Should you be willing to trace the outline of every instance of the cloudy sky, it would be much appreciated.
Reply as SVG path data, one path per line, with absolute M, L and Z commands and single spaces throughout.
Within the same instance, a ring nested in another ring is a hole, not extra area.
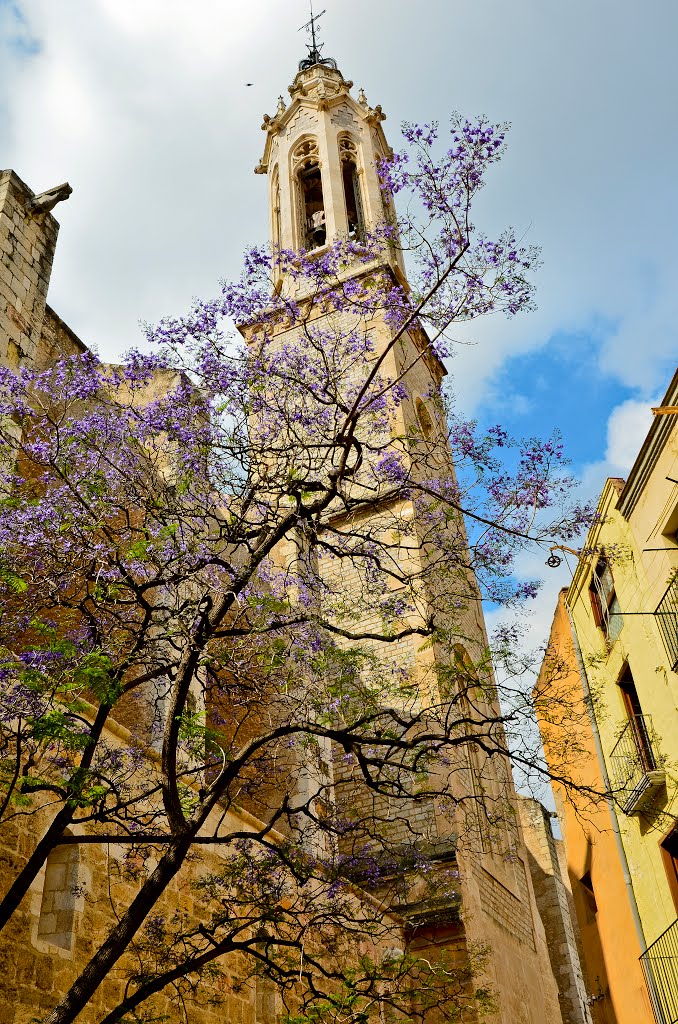
M 323 40 L 343 72 L 387 112 L 386 132 L 395 146 L 401 120 L 447 120 L 452 109 L 512 122 L 509 152 L 486 188 L 475 222 L 494 231 L 509 223 L 544 250 L 536 313 L 510 322 L 495 319 L 467 331 L 451 367 L 462 412 L 530 434 L 561 430 L 586 494 L 598 492 L 606 474 L 625 475 L 650 422 L 649 405 L 664 393 L 678 355 L 678 134 L 676 130 L 678 7 L 675 0 L 447 0 L 324 0 Z M 13 168 L 37 192 L 68 179 L 75 192 L 56 212 L 62 225 L 49 302 L 83 340 L 111 358 L 139 340 L 138 322 L 183 310 L 194 295 L 212 295 L 220 279 L 236 273 L 244 246 L 266 237 L 265 182 L 251 173 L 263 150 L 262 116 L 285 94 L 305 47 L 298 28 L 308 17 L 308 0 L 0 0 L 0 165 Z M 549 594 L 568 580 L 565 567 L 550 577 Z

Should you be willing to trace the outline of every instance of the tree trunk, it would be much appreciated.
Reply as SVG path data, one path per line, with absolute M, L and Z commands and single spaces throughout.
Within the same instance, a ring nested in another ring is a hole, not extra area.
M 88 1004 L 91 998 L 125 951 L 158 899 L 181 867 L 194 837 L 194 829 L 179 839 L 164 855 L 116 926 L 60 1002 L 45 1020 L 44 1024 L 71 1024 Z
M 231 942 L 227 941 L 157 977 L 143 984 L 133 993 L 124 998 L 122 1002 L 101 1020 L 99 1024 L 117 1024 L 129 1012 L 174 981 L 180 980 L 228 951 Z
M 73 820 L 76 807 L 67 801 L 56 815 L 42 838 L 38 843 L 26 864 L 15 879 L 0 904 L 0 931 L 4 928 L 15 912 L 38 874 L 52 849 L 57 845 L 65 830 Z M 90 731 L 90 740 L 79 765 L 75 770 L 71 780 L 77 784 L 90 767 L 101 735 L 110 711 L 109 704 L 103 704 L 98 709 Z

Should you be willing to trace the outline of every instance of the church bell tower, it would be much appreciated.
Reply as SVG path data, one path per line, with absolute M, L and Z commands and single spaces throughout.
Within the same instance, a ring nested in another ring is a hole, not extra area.
M 312 44 L 289 89 L 290 102 L 280 96 L 274 116 L 264 116 L 265 150 L 255 173 L 266 176 L 270 217 L 270 237 L 274 249 L 319 254 L 336 239 L 359 240 L 383 223 L 396 223 L 392 200 L 379 181 L 379 161 L 392 153 L 383 131 L 384 114 L 380 106 L 371 107 L 362 89 L 354 99 L 351 82 L 343 77 L 334 60 L 322 57 L 315 36 L 315 17 L 310 22 Z M 498 1024 L 562 1024 L 557 990 L 532 885 L 527 852 L 514 819 L 499 838 L 497 828 L 481 837 L 473 849 L 465 849 L 447 829 L 436 836 L 459 868 L 462 904 L 461 919 L 452 912 L 419 920 L 415 948 L 421 950 L 447 948 L 453 957 L 462 949 L 485 947 L 488 951 L 486 972 L 500 1008 L 482 1019 Z M 369 328 L 375 335 L 374 351 L 385 353 L 384 373 L 390 380 L 403 380 L 408 390 L 390 430 L 395 443 L 426 474 L 433 464 L 424 453 L 436 451 L 450 472 L 454 472 L 439 395 L 445 369 L 420 326 L 409 327 L 394 346 L 392 327 L 376 318 Z M 419 636 L 409 636 L 395 643 L 372 646 L 378 657 L 396 664 L 415 681 L 423 707 L 443 701 L 437 682 L 440 652 Z M 381 516 L 390 530 L 396 521 L 412 523 L 416 543 L 403 554 L 400 571 L 405 579 L 409 565 L 426 561 L 424 531 L 419 531 L 415 502 L 406 495 L 383 497 L 378 489 L 364 512 L 378 532 Z M 477 660 L 488 645 L 477 587 L 471 573 L 464 577 L 471 598 L 463 617 L 456 615 L 461 634 L 453 652 L 462 667 Z M 495 792 L 514 813 L 518 802 L 504 757 L 486 761 L 481 782 L 475 781 L 475 792 Z M 395 245 L 385 246 L 378 267 L 356 262 L 355 276 L 381 270 L 408 291 L 402 251 Z M 330 511 L 332 529 L 351 531 L 351 516 Z M 356 581 L 335 575 L 332 585 L 350 598 Z M 433 833 L 439 826 L 437 808 L 430 807 L 424 828 Z M 355 600 L 356 630 L 369 628 Z M 500 716 L 496 694 L 489 697 L 489 712 Z M 280 270 L 275 290 L 290 289 Z M 467 775 L 473 788 L 474 766 L 470 754 Z M 333 313 L 322 309 L 314 323 L 319 324 Z
M 361 89 L 357 101 L 351 94 L 353 83 L 345 79 L 333 59 L 321 57 L 315 41 L 307 59 L 300 62 L 298 73 L 289 89 L 291 101 L 288 105 L 280 95 L 274 117 L 265 115 L 262 128 L 266 133 L 265 151 L 255 172 L 267 176 L 269 193 L 270 233 L 273 246 L 288 250 L 320 250 L 336 237 L 359 241 L 364 232 L 392 217 L 389 198 L 379 185 L 378 161 L 391 153 L 382 128 L 385 117 L 380 106 L 371 107 Z M 393 270 L 404 279 L 403 255 L 393 252 Z

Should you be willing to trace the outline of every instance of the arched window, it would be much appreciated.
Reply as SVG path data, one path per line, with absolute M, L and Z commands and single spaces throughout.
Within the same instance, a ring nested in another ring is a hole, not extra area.
M 487 781 L 484 777 L 481 750 L 471 737 L 476 729 L 477 712 L 472 703 L 473 691 L 478 682 L 477 669 L 467 650 L 460 643 L 453 646 L 453 674 L 455 678 L 454 693 L 450 694 L 457 708 L 461 733 L 469 739 L 460 747 L 465 752 L 467 775 L 466 781 L 467 787 L 466 801 L 462 800 L 461 810 L 463 815 L 464 829 L 469 839 L 478 852 L 487 852 L 489 848 L 488 830 Z
M 339 147 L 347 221 L 349 239 L 361 241 L 365 236 L 365 228 L 358 168 L 358 157 L 356 145 L 350 137 L 344 136 L 339 139 Z
M 272 240 L 274 248 L 278 248 L 281 244 L 281 219 L 280 196 L 279 171 L 276 165 L 272 175 L 271 197 L 272 213 Z
M 50 852 L 46 862 L 45 875 L 38 927 L 38 938 L 66 950 L 71 950 L 73 942 L 79 868 L 79 853 L 77 844 L 61 845 Z
M 298 193 L 301 245 L 307 249 L 314 249 L 323 246 L 326 240 L 326 217 L 324 203 L 321 168 L 320 167 L 317 142 L 313 139 L 306 139 L 297 146 L 293 154 L 293 163 Z
M 423 436 L 427 440 L 431 438 L 434 432 L 434 425 L 433 420 L 425 403 L 421 398 L 417 398 L 415 404 L 417 417 Z

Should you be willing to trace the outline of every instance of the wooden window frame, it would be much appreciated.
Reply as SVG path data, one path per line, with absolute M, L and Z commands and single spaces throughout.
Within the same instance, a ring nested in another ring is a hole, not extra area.
M 621 695 L 626 716 L 633 732 L 634 739 L 641 763 L 646 772 L 655 770 L 657 766 L 650 734 L 648 733 L 647 724 L 630 666 L 627 661 L 617 681 L 617 685 Z
M 618 636 L 610 637 L 611 614 L 610 610 L 615 600 L 619 603 L 616 592 L 616 586 L 613 571 L 603 552 L 596 563 L 589 586 L 589 592 L 594 620 L 597 626 L 605 636 L 606 641 L 610 644 L 614 643 Z M 609 573 L 611 585 L 608 593 L 604 594 L 604 589 L 601 582 L 606 572 Z M 621 615 L 621 611 L 612 613 Z

